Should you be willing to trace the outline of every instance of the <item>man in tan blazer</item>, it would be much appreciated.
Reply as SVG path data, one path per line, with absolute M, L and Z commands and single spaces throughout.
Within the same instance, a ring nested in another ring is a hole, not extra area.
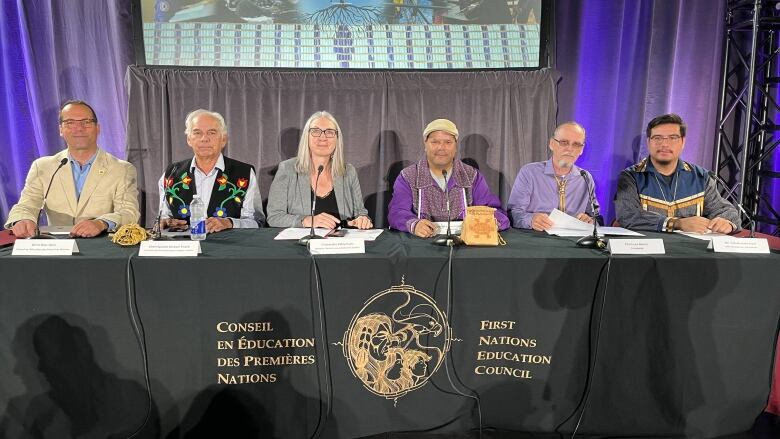
M 107 230 L 112 231 L 121 225 L 137 222 L 140 216 L 135 166 L 125 161 L 120 160 L 98 147 L 97 140 L 100 129 L 95 112 L 85 101 L 68 101 L 61 107 L 59 119 L 59 131 L 68 148 L 52 156 L 41 157 L 32 163 L 18 203 L 12 207 L 5 225 L 5 229 L 11 229 L 16 237 L 29 237 L 37 234 L 37 225 L 40 208 L 45 207 L 49 226 L 72 225 L 71 235 L 75 237 L 94 237 Z M 44 205 L 44 195 L 51 180 L 52 184 Z

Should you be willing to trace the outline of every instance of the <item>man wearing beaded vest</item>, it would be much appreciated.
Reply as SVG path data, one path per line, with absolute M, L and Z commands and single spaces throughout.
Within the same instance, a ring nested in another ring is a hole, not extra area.
M 679 159 L 685 144 L 686 126 L 679 115 L 665 114 L 650 121 L 646 130 L 649 153 L 648 157 L 620 173 L 615 201 L 617 220 L 624 227 L 643 230 L 671 232 L 675 230 L 702 233 L 712 232 L 729 233 L 739 230 L 740 216 L 736 208 L 723 198 L 718 192 L 715 181 L 706 169 Z
M 454 123 L 446 119 L 436 119 L 428 124 L 423 133 L 425 149 L 425 157 L 415 164 L 403 169 L 394 184 L 393 194 L 389 206 L 388 220 L 391 228 L 411 233 L 424 238 L 433 237 L 438 231 L 438 227 L 432 222 L 448 220 L 447 203 L 452 220 L 463 220 L 467 206 L 487 206 L 495 208 L 495 217 L 502 231 L 509 227 L 508 217 L 501 207 L 499 198 L 491 192 L 482 174 L 476 169 L 456 159 L 457 153 L 458 130 Z
M 253 166 L 227 157 L 222 154 L 228 139 L 227 129 L 224 119 L 219 113 L 199 109 L 188 114 L 185 122 L 187 142 L 193 151 L 195 157 L 177 162 L 168 166 L 159 181 L 158 187 L 160 195 L 161 228 L 176 228 L 188 224 L 190 215 L 189 207 L 193 194 L 198 194 L 207 208 L 206 230 L 209 234 L 232 228 L 256 228 L 263 224 L 265 219 L 262 209 L 261 198 Z

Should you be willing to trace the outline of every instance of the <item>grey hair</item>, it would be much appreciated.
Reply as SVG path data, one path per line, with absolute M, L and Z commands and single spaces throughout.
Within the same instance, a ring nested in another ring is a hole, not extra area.
M 332 175 L 341 176 L 345 175 L 345 164 L 343 150 L 343 134 L 338 123 L 333 115 L 326 111 L 317 111 L 308 118 L 302 130 L 297 152 L 296 171 L 299 173 L 308 173 L 313 171 L 313 165 L 311 159 L 311 154 L 309 148 L 309 130 L 314 122 L 320 118 L 324 118 L 330 121 L 334 126 L 337 131 L 336 141 L 336 146 L 331 161 L 331 171 Z
M 213 117 L 217 122 L 222 136 L 226 135 L 228 134 L 225 120 L 221 114 L 217 112 L 213 112 L 208 110 L 202 109 L 197 109 L 187 114 L 185 121 L 185 135 L 189 136 L 192 131 L 194 120 L 197 117 L 205 115 Z
M 582 131 L 583 135 L 586 136 L 586 132 L 584 128 L 578 122 L 574 121 L 568 121 L 560 124 L 556 127 L 553 133 L 553 138 L 558 137 L 559 132 L 562 127 L 567 126 L 573 126 L 577 128 Z

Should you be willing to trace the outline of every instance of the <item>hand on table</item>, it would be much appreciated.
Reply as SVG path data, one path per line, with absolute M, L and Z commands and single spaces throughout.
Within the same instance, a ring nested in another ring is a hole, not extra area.
M 228 218 L 224 218 L 210 217 L 206 219 L 206 229 L 207 233 L 216 233 L 225 230 L 233 228 L 233 222 Z
M 340 224 L 340 220 L 332 215 L 323 212 L 313 217 L 309 216 L 305 217 L 302 221 L 304 227 L 312 227 L 312 220 L 313 218 L 314 227 L 330 229 L 334 229 L 338 225 Z
M 680 218 L 676 219 L 674 225 L 675 228 L 686 232 L 705 233 L 713 232 L 726 234 L 731 233 L 734 229 L 732 223 L 725 219 L 720 217 L 713 218 L 712 220 L 699 216 L 691 216 L 693 217 Z
M 14 235 L 18 238 L 25 238 L 30 237 L 35 235 L 36 231 L 36 223 L 31 220 L 27 219 L 22 220 L 18 221 L 12 226 L 11 230 Z
M 414 234 L 419 237 L 426 238 L 432 237 L 437 233 L 438 229 L 437 225 L 427 219 L 420 219 L 416 224 L 414 228 Z
M 370 229 L 374 226 L 368 216 L 361 216 L 347 222 L 347 226 L 354 227 L 360 229 Z
M 86 220 L 82 220 L 73 227 L 70 233 L 71 237 L 85 238 L 94 237 L 99 235 L 108 228 L 107 222 L 97 219 L 88 219 Z

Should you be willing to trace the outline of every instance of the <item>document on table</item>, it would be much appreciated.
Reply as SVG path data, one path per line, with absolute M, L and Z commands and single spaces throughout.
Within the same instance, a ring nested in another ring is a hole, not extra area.
M 709 241 L 714 237 L 718 237 L 729 236 L 724 234 L 715 232 L 698 233 L 694 232 L 687 232 L 679 230 L 675 230 L 675 233 L 702 240 Z
M 452 235 L 460 235 L 462 230 L 462 221 L 450 221 L 450 228 Z M 447 234 L 447 221 L 442 221 L 438 222 L 433 222 L 438 228 L 437 234 Z
M 73 226 L 69 225 L 67 226 L 39 226 L 40 233 L 47 233 L 53 235 L 69 235 L 72 230 Z
M 277 234 L 274 240 L 296 240 L 301 238 L 305 236 L 309 236 L 311 229 L 309 228 L 294 228 L 293 227 L 284 229 Z M 315 228 L 314 231 L 316 235 L 324 237 L 326 235 L 331 232 L 331 229 L 323 228 Z
M 188 238 L 192 235 L 191 234 L 190 230 L 178 230 L 174 231 L 168 230 L 163 230 L 161 233 L 162 236 L 170 238 Z
M 365 241 L 374 241 L 383 231 L 383 229 L 341 229 L 344 233 L 344 238 L 354 238 L 361 239 Z
M 554 225 L 553 227 L 547 230 L 548 234 L 566 237 L 578 237 L 591 235 L 593 228 L 593 224 L 582 221 L 557 209 L 553 209 L 549 216 Z M 641 234 L 621 227 L 609 227 L 599 226 L 597 228 L 599 236 L 645 236 Z
M 616 227 L 598 226 L 598 232 L 599 236 L 646 236 L 642 234 L 631 230 L 620 227 Z

